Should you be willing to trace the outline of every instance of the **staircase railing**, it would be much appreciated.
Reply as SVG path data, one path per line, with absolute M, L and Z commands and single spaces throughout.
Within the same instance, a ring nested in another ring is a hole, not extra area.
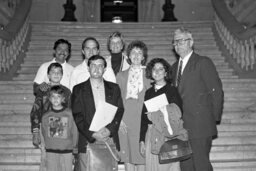
M 253 70 L 255 69 L 256 51 L 255 49 L 256 45 L 256 28 L 247 28 L 240 24 L 230 12 L 227 7 L 224 1 L 222 0 L 212 0 L 212 2 L 215 12 L 215 27 L 219 36 L 223 42 L 229 53 L 235 60 L 243 70 L 248 71 Z
M 8 77 L 15 73 L 14 69 L 15 70 L 17 70 L 17 65 L 14 64 L 17 62 L 21 62 L 25 52 L 26 47 L 28 44 L 28 40 L 30 36 L 29 14 L 29 13 L 31 6 L 32 0 L 15 0 L 18 2 L 16 6 L 15 12 L 12 18 L 8 24 L 0 30 L 0 69 L 1 77 L 2 79 L 4 74 Z

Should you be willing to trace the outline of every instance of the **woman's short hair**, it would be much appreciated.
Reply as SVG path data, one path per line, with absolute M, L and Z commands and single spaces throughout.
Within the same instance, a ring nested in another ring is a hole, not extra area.
M 138 40 L 134 40 L 136 41 L 133 41 L 129 44 L 127 48 L 127 52 L 128 60 L 129 64 L 131 64 L 130 56 L 129 58 L 131 52 L 134 48 L 138 48 L 142 50 L 144 58 L 142 62 L 140 63 L 143 65 L 145 65 L 148 57 L 148 49 L 146 45 L 143 41 Z
M 165 59 L 161 58 L 156 58 L 152 59 L 147 65 L 146 70 L 146 78 L 153 80 L 154 80 L 152 76 L 152 71 L 156 63 L 161 63 L 163 66 L 165 70 L 166 74 L 165 78 L 166 82 L 172 83 L 173 79 L 172 78 L 172 68 L 171 66 Z
M 109 52 L 111 52 L 110 45 L 111 40 L 114 38 L 120 38 L 120 39 L 122 43 L 122 47 L 121 52 L 123 52 L 125 48 L 125 44 L 123 36 L 121 32 L 117 31 L 116 31 L 112 33 L 111 33 L 108 38 L 107 43 L 107 48 Z

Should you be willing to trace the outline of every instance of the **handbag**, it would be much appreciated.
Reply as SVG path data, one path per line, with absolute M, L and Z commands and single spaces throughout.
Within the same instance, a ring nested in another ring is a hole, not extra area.
M 115 145 L 110 145 L 106 142 L 100 144 L 98 143 L 92 143 L 94 144 L 89 143 L 87 146 L 86 156 L 87 166 L 87 171 L 117 171 L 118 169 L 118 163 L 116 162 L 120 161 L 120 158 L 116 149 Z
M 187 159 L 191 157 L 192 153 L 191 145 L 190 145 L 189 141 L 183 141 L 177 138 L 175 138 L 167 141 L 161 146 L 160 151 L 158 155 L 160 165 L 161 164 L 169 163 L 173 162 L 182 161 Z

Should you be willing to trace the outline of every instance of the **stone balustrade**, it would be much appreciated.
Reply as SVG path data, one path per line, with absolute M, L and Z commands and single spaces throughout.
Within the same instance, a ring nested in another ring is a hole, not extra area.
M 224 43 L 229 52 L 241 67 L 242 68 L 246 69 L 244 70 L 254 69 L 254 66 L 256 58 L 255 48 L 256 46 L 256 35 L 255 35 L 244 40 L 238 38 L 230 32 L 230 31 L 221 20 L 215 12 L 215 24 L 216 30 L 217 30 L 220 37 Z
M 30 28 L 29 21 L 29 17 L 28 13 L 31 6 L 31 0 L 25 0 L 27 1 L 22 1 L 18 3 L 20 1 L 15 1 L 17 6 L 18 5 L 19 5 L 16 9 L 12 19 L 11 19 L 10 23 L 0 30 L 0 72 L 3 73 L 7 73 L 10 69 L 19 56 L 20 54 L 24 52 L 23 47 L 24 44 L 29 34 Z
M 21 52 L 24 52 L 22 48 L 28 34 L 29 28 L 29 23 L 27 18 L 25 21 L 25 22 L 18 33 L 10 40 L 5 40 L 7 39 L 0 38 L 0 72 L 8 72 L 8 71 L 13 64 L 16 59 Z
M 219 9 L 222 4 L 221 8 L 224 8 L 223 4 L 225 4 L 223 2 L 219 1 L 215 1 L 213 0 L 213 5 L 215 8 L 215 27 L 220 37 L 230 54 L 236 61 L 240 66 L 241 68 L 246 70 L 246 71 L 255 69 L 256 52 L 256 29 L 254 28 L 250 29 L 246 28 L 240 28 L 243 26 L 236 26 L 234 23 L 236 22 L 231 21 L 231 25 L 227 20 L 225 20 L 226 13 L 229 12 L 229 11 L 225 9 L 221 10 Z M 225 15 L 224 13 L 221 17 L 221 12 L 224 12 L 225 10 Z

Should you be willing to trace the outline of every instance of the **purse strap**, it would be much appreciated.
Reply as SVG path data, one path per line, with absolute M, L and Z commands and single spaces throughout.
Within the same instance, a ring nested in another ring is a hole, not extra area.
M 120 161 L 121 159 L 119 155 L 117 154 L 119 153 L 114 152 L 114 151 L 110 146 L 108 142 L 104 141 L 105 144 L 109 150 L 111 154 L 116 161 Z

